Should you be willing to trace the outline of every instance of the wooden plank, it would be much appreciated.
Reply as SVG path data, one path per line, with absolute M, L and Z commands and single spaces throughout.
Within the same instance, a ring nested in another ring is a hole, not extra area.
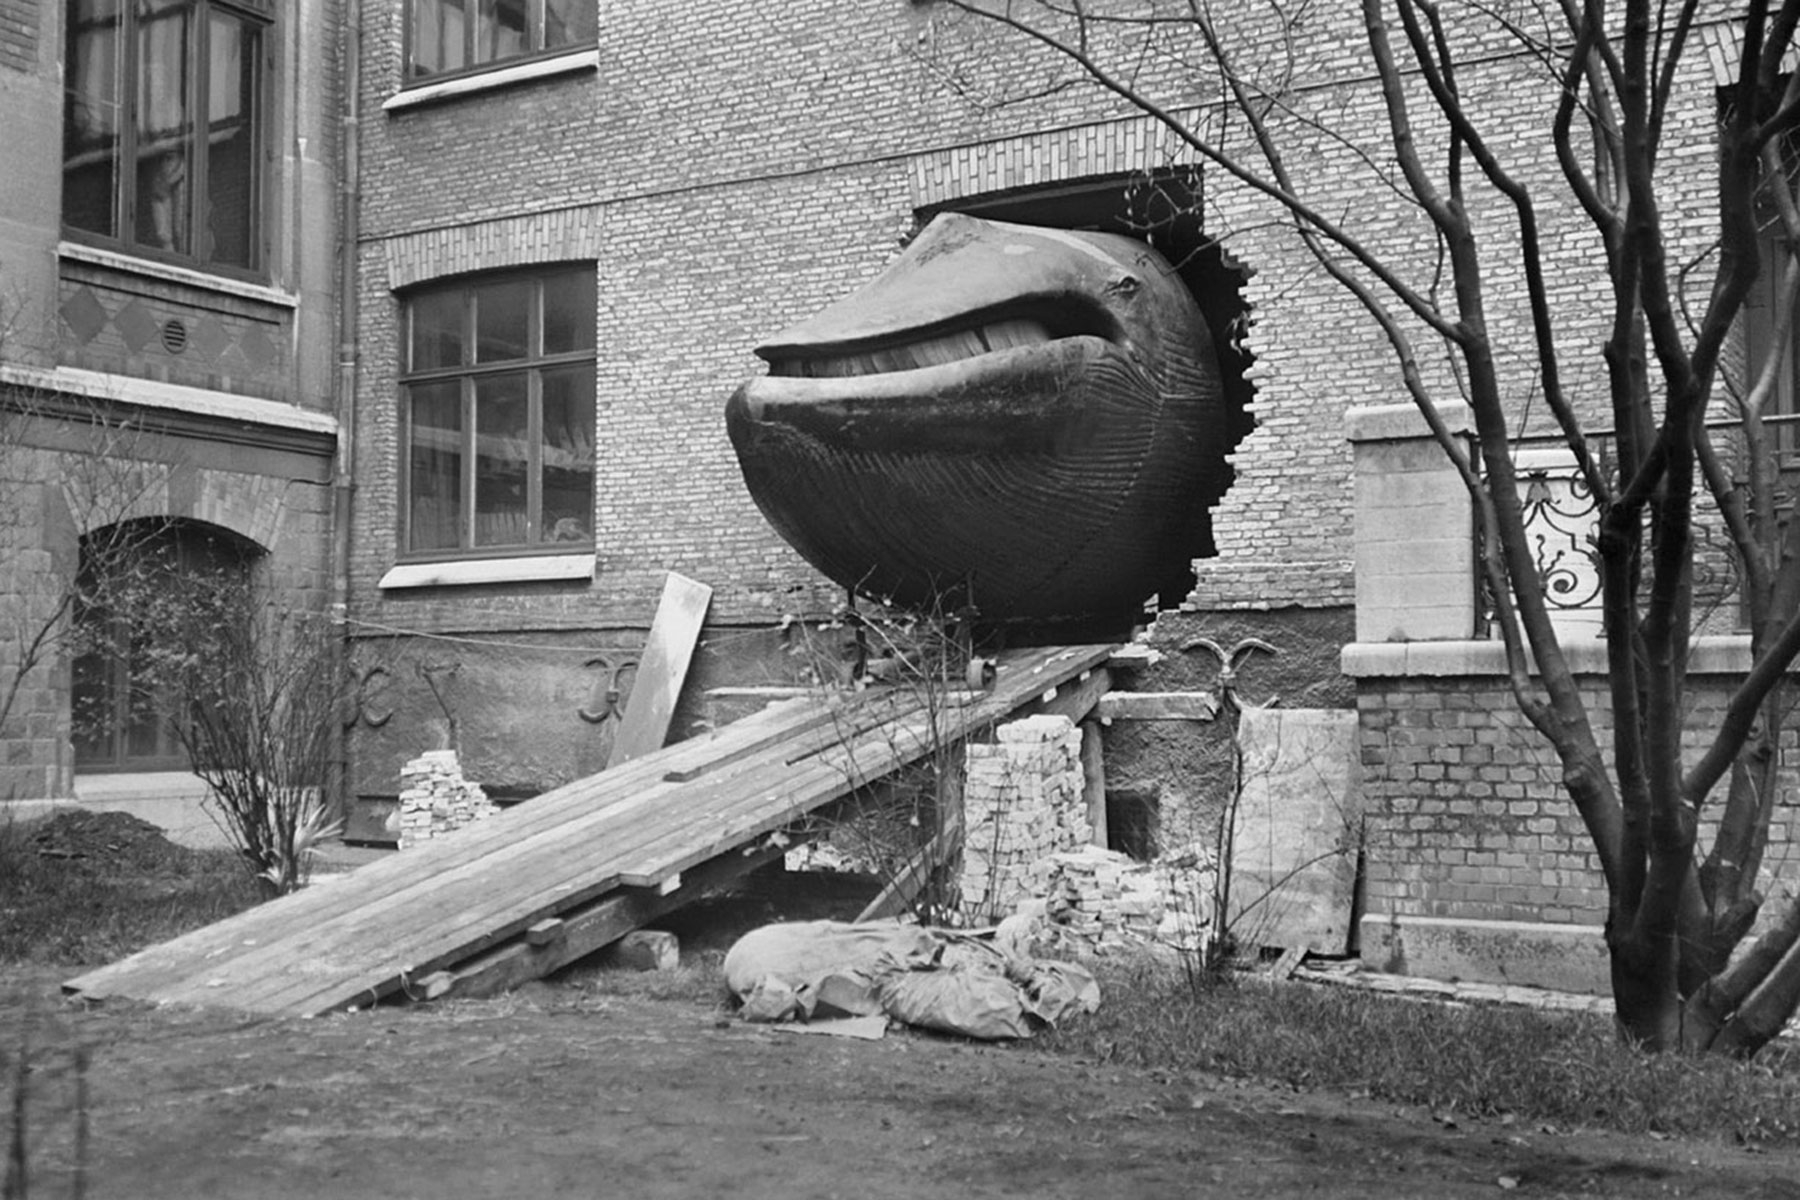
M 676 744 L 655 757 L 564 786 L 457 832 L 454 837 L 436 839 L 359 868 L 329 888 L 310 889 L 271 901 L 229 919 L 145 950 L 65 983 L 63 988 L 97 997 L 128 994 L 121 987 L 154 988 L 162 973 L 205 961 L 215 969 L 234 956 L 283 937 L 291 929 L 310 929 L 344 911 L 365 911 L 434 879 L 443 879 L 498 852 L 513 849 L 544 831 L 566 831 L 570 821 L 646 800 L 656 793 L 647 791 L 669 764 L 701 763 L 716 755 L 729 755 L 743 742 L 764 740 L 770 731 L 810 721 L 812 703 L 777 704 L 710 736 Z
M 449 972 L 453 980 L 447 995 L 462 998 L 476 998 L 494 995 L 568 965 L 599 950 L 657 918 L 782 856 L 781 848 L 766 848 L 748 856 L 735 851 L 717 858 L 686 874 L 686 883 L 678 892 L 666 896 L 639 889 L 616 890 L 565 914 L 559 941 L 544 946 L 514 940 L 454 966 Z
M 1020 716 L 1049 714 L 1067 716 L 1072 722 L 1079 723 L 1088 718 L 1096 706 L 1108 694 L 1116 679 L 1108 669 L 1102 667 L 1087 672 L 1076 680 L 1058 687 L 1054 696 L 1047 700 L 1040 700 L 1018 710 Z
M 711 587 L 669 571 L 625 710 L 614 736 L 607 763 L 609 769 L 662 748 L 694 652 L 712 594 Z
M 1102 697 L 1097 706 L 1097 714 L 1101 720 L 1178 720 L 1208 722 L 1216 719 L 1219 709 L 1217 696 L 1209 692 L 1129 692 L 1113 691 Z

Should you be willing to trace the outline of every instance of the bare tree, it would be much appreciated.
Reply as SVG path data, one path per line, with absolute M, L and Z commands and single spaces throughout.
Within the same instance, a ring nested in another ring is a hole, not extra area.
M 1800 1 L 1361 0 L 1357 13 L 1300 2 L 922 0 L 991 24 L 1040 56 L 1024 58 L 1120 96 L 1214 168 L 1217 187 L 1253 196 L 1300 237 L 1315 264 L 1351 294 L 1391 348 L 1405 387 L 1466 485 L 1479 518 L 1484 575 L 1518 708 L 1552 746 L 1605 878 L 1614 999 L 1622 1033 L 1646 1047 L 1755 1053 L 1800 1005 L 1800 901 L 1760 923 L 1757 884 L 1784 764 L 1778 739 L 1792 699 L 1788 672 L 1800 645 L 1800 523 L 1783 520 L 1771 397 L 1790 356 L 1800 241 L 1799 75 L 1790 68 Z M 1591 712 L 1563 646 L 1527 532 L 1515 456 L 1521 390 L 1529 390 L 1597 501 L 1609 712 Z M 1740 570 L 1754 660 L 1715 723 L 1687 730 L 1700 535 L 1710 523 L 1723 530 Z M 1747 301 L 1759 277 L 1780 279 L 1767 362 L 1735 379 Z M 1557 304 L 1558 274 L 1575 267 L 1602 279 L 1597 316 Z M 1451 399 L 1466 401 L 1478 432 L 1472 454 L 1441 416 Z M 1386 210 L 1343 199 L 1345 172 Z M 1358 87 L 1373 103 L 1357 125 L 1343 96 Z M 1702 35 L 1737 54 L 1702 54 Z M 1597 325 L 1588 354 L 1571 350 Z

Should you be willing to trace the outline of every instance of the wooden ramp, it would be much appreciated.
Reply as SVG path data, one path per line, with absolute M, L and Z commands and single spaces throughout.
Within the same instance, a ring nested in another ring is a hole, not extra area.
M 1031 649 L 1003 655 L 990 691 L 950 693 L 953 702 L 927 706 L 912 691 L 872 691 L 847 699 L 804 698 L 782 702 L 724 728 L 561 787 L 486 820 L 359 868 L 342 879 L 286 896 L 66 982 L 64 990 L 82 996 L 210 1006 L 277 1015 L 310 1015 L 367 1005 L 399 991 L 417 999 L 490 993 L 563 966 L 780 851 L 766 835 L 933 750 L 932 707 L 941 739 L 958 740 L 1022 710 L 1048 704 L 1055 690 L 1087 677 L 1109 657 L 1109 645 Z

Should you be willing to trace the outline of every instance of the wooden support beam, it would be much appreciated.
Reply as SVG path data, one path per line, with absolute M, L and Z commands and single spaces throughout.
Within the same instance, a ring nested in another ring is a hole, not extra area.
M 962 832 L 960 808 L 940 832 L 927 843 L 855 918 L 858 922 L 879 920 L 900 915 L 922 891 L 931 873 L 960 850 Z
M 1096 713 L 1101 721 L 1109 723 L 1115 720 L 1178 720 L 1208 722 L 1217 718 L 1220 702 L 1215 694 L 1208 692 L 1128 692 L 1112 691 L 1101 697 L 1096 707 Z
M 729 882 L 781 856 L 783 849 L 768 846 L 748 855 L 734 850 L 684 873 L 686 884 L 666 893 L 650 889 L 622 889 L 563 913 L 559 918 L 532 926 L 525 936 L 504 943 L 427 978 L 427 982 L 443 977 L 441 982 L 421 996 L 415 987 L 414 999 L 490 997 L 561 968 L 604 947 L 715 887 Z M 532 940 L 531 931 L 551 923 L 559 927 L 560 935 L 542 943 Z
M 550 945 L 561 939 L 565 933 L 564 922 L 559 918 L 550 918 L 531 925 L 526 931 L 525 937 L 529 945 L 536 947 Z
M 1113 686 L 1114 678 L 1106 668 L 1100 668 L 1081 673 L 1081 677 L 1047 693 L 1047 698 L 1041 697 L 1014 715 L 1019 717 L 1044 714 L 1064 715 L 1077 724 L 1085 719 Z

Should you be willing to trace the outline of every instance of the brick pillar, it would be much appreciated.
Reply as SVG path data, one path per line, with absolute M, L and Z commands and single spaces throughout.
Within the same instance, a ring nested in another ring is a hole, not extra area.
M 998 726 L 995 745 L 969 744 L 966 748 L 964 848 L 961 893 L 965 913 L 978 921 L 998 919 L 1011 913 L 1018 900 L 1032 893 L 1029 867 L 1052 854 L 1088 843 L 1092 833 L 1085 799 L 1080 730 L 1065 716 L 1038 715 Z
M 1475 633 L 1477 591 L 1473 507 L 1462 481 L 1413 404 L 1351 409 L 1346 418 L 1346 434 L 1354 449 L 1354 536 L 1356 635 L 1358 642 L 1383 642 L 1468 639 Z M 1451 430 L 1467 442 L 1473 423 L 1466 406 L 1460 404 L 1441 409 Z

